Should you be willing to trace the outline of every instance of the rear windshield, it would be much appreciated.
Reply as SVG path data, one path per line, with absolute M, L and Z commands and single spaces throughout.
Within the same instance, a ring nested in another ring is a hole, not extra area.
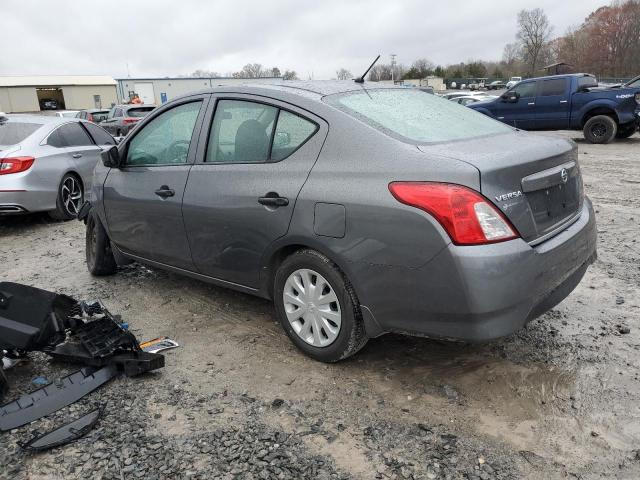
M 0 122 L 0 145 L 14 145 L 20 143 L 42 126 L 42 124 L 14 122 L 6 122 L 4 123 Z
M 94 112 L 90 113 L 91 116 L 94 122 L 98 123 L 106 119 L 108 116 L 109 111 L 108 110 L 106 111 Z
M 381 89 L 351 92 L 325 97 L 326 102 L 379 130 L 384 133 L 410 143 L 428 143 L 460 140 L 510 132 L 511 128 L 480 113 L 453 102 L 412 89 Z
M 137 108 L 132 108 L 127 110 L 127 115 L 130 117 L 138 118 L 139 117 L 143 117 L 147 115 L 148 113 L 154 109 L 154 107 L 141 107 Z

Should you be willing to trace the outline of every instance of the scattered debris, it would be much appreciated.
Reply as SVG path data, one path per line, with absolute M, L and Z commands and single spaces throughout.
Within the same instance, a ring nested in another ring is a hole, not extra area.
M 57 428 L 47 433 L 33 437 L 32 439 L 25 443 L 18 443 L 21 448 L 30 452 L 40 452 L 53 448 L 63 446 L 81 438 L 94 428 L 101 416 L 104 410 L 104 406 L 95 409 L 79 418 Z
M 166 336 L 147 341 L 148 342 L 140 343 L 140 347 L 143 351 L 151 353 L 159 353 L 159 352 L 179 347 L 179 344 L 175 341 Z
M 41 377 L 36 377 L 32 379 L 31 383 L 34 385 L 39 386 L 44 386 L 49 384 L 50 383 L 48 379 L 45 377 L 43 377 L 39 376 Z

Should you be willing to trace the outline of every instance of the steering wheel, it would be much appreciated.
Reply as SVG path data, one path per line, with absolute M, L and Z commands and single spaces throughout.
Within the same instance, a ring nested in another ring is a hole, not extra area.
M 172 163 L 186 163 L 190 141 L 188 140 L 177 140 L 170 145 L 167 149 L 167 154 L 168 158 L 172 159 Z

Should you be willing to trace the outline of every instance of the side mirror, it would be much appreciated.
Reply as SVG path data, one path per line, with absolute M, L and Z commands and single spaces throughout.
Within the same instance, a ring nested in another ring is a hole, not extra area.
M 117 146 L 111 146 L 111 147 L 103 151 L 101 155 L 102 162 L 105 167 L 112 168 L 119 168 L 121 163 L 120 155 Z
M 507 91 L 501 96 L 502 100 L 508 103 L 517 103 L 519 98 L 519 94 L 517 92 L 513 92 Z

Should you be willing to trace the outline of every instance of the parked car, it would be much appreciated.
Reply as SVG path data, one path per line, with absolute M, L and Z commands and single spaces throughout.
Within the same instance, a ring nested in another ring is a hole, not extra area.
M 487 84 L 486 85 L 486 89 L 489 90 L 498 90 L 502 89 L 507 88 L 507 86 L 505 82 L 498 80 L 497 80 Z
M 175 99 L 151 112 L 117 147 L 109 148 L 96 168 L 90 199 L 78 217 L 86 221 L 86 262 L 93 275 L 115 274 L 118 265 L 134 260 L 275 301 L 278 319 L 295 346 L 316 360 L 334 362 L 354 354 L 372 337 L 392 332 L 481 341 L 510 334 L 566 297 L 575 287 L 596 255 L 596 226 L 591 202 L 584 196 L 576 145 L 567 139 L 535 135 L 515 129 L 440 98 L 412 89 L 343 82 L 291 82 L 281 85 L 229 86 Z
M 106 118 L 99 125 L 111 134 L 117 137 L 125 136 L 137 123 L 156 107 L 153 105 L 148 105 L 134 104 L 130 105 L 117 105 L 111 108 Z
M 477 102 L 489 100 L 494 97 L 479 95 L 474 95 L 472 96 L 461 96 L 449 100 L 464 106 Z
M 79 111 L 76 117 L 85 120 L 98 124 L 107 118 L 109 113 L 109 109 L 88 109 Z
M 59 105 L 57 101 L 53 99 L 51 99 L 45 98 L 47 99 L 42 99 L 39 101 L 40 109 L 43 110 L 57 110 Z
M 20 115 L 1 115 L 0 120 L 0 215 L 17 214 L 46 211 L 55 219 L 67 219 L 74 218 L 83 202 L 85 189 L 89 188 L 94 170 L 103 148 L 115 145 L 115 141 L 106 131 L 94 124 L 73 119 L 50 116 Z
M 458 92 L 451 92 L 443 94 L 440 96 L 448 100 L 450 100 L 461 97 L 465 96 L 477 96 L 482 97 L 486 96 L 486 93 L 475 91 L 476 92 L 468 91 L 462 91 Z
M 50 112 L 45 112 L 44 115 L 50 115 L 55 116 L 61 118 L 76 118 L 77 115 L 79 111 L 77 110 L 56 110 L 58 111 Z
M 572 74 L 536 78 L 524 80 L 494 100 L 474 103 L 469 107 L 503 122 L 525 130 L 557 130 L 562 129 L 583 130 L 585 138 L 592 143 L 607 143 L 616 138 L 625 138 L 633 134 L 638 128 L 639 119 L 634 112 L 640 103 L 640 94 L 637 89 L 627 88 L 598 89 L 595 77 L 588 74 Z
M 506 88 L 511 88 L 517 84 L 522 81 L 522 77 L 518 76 L 514 76 L 510 78 L 506 85 Z

